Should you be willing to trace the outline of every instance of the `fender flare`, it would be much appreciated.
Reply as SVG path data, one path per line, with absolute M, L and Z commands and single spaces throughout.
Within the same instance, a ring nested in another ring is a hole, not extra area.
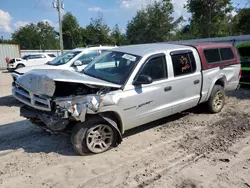
M 225 75 L 219 75 L 218 77 L 214 78 L 214 79 L 208 91 L 207 97 L 206 98 L 206 102 L 208 100 L 214 87 L 216 82 L 221 79 L 223 79 L 223 80 L 226 86 L 226 84 L 227 80 Z
M 101 113 L 97 115 L 108 123 L 114 128 L 115 128 L 116 132 L 117 130 L 118 136 L 117 145 L 119 145 L 122 141 L 123 137 L 122 139 L 122 135 L 118 127 L 116 122 L 113 120 L 107 115 Z
M 24 67 L 26 66 L 22 63 L 18 63 L 16 66 L 16 69 L 19 65 L 23 65 Z

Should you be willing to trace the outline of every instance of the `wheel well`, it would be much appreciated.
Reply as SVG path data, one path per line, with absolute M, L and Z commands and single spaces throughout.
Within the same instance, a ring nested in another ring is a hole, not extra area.
M 118 135 L 118 139 L 117 144 L 120 144 L 122 140 L 123 129 L 122 122 L 120 117 L 117 113 L 110 111 L 109 112 L 105 112 L 98 114 L 92 114 L 94 115 L 88 114 L 86 117 L 86 122 L 90 117 L 90 119 L 95 118 L 93 119 L 97 118 L 97 119 L 99 118 L 104 120 L 108 123 L 114 127 L 115 125 L 115 128 L 119 136 Z M 112 121 L 116 123 L 116 125 L 113 124 Z
M 17 67 L 20 65 L 26 66 L 24 64 L 20 63 L 19 62 L 16 66 Z
M 123 132 L 122 121 L 119 115 L 115 112 L 110 111 L 108 112 L 103 112 L 102 114 L 107 117 L 108 117 L 117 123 L 118 128 L 122 134 Z
M 112 111 L 107 111 L 109 112 L 102 112 L 100 115 L 96 114 L 86 114 L 86 119 L 93 118 L 99 118 L 103 116 L 103 117 L 107 117 L 112 120 L 116 122 L 114 123 L 116 123 L 121 134 L 123 133 L 123 130 L 122 121 L 120 117 L 117 113 Z
M 224 89 L 225 85 L 225 79 L 223 78 L 218 79 L 215 83 L 215 85 L 219 85 L 223 87 Z

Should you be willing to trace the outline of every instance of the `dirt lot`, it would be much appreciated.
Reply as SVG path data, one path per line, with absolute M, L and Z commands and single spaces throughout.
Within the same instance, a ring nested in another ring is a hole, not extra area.
M 140 188 L 145 187 L 208 188 L 214 187 L 233 188 L 250 188 L 250 182 L 250 111 L 250 90 L 244 89 L 228 93 L 227 104 L 222 112 L 215 115 L 207 114 L 196 109 L 169 117 L 132 130 L 127 133 L 121 145 L 103 154 L 80 157 L 75 154 L 67 137 L 49 134 L 35 127 L 19 115 L 19 103 L 10 96 L 10 85 L 11 79 L 8 73 L 0 73 L 0 181 L 0 187 L 6 188 L 11 187 L 23 187 L 27 188 L 40 187 L 72 188 L 89 187 L 136 187 Z

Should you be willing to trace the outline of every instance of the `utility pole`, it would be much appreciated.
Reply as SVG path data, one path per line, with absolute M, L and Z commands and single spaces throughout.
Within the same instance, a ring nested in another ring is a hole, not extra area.
M 53 3 L 53 7 L 57 9 L 58 13 L 59 23 L 59 30 L 60 38 L 60 42 L 61 56 L 63 53 L 63 49 L 64 49 L 63 45 L 63 41 L 62 26 L 61 13 L 61 9 L 64 9 L 64 3 L 60 3 L 60 0 L 55 0 Z

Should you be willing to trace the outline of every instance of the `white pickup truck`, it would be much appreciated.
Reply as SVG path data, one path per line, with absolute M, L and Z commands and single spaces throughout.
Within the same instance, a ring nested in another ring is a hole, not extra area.
M 189 109 L 202 103 L 206 103 L 208 112 L 217 113 L 221 111 L 225 103 L 225 90 L 236 90 L 239 85 L 239 79 L 241 75 L 241 68 L 236 50 L 231 44 L 220 44 L 216 43 L 175 45 L 162 43 L 138 45 L 125 46 L 106 51 L 93 61 L 81 72 L 76 72 L 65 70 L 52 70 L 48 69 L 31 71 L 18 78 L 13 85 L 13 96 L 25 105 L 21 108 L 21 115 L 27 118 L 36 125 L 52 132 L 66 132 L 71 134 L 71 140 L 74 148 L 78 154 L 83 155 L 90 152 L 95 153 L 103 152 L 120 143 L 125 131 L 161 118 Z

